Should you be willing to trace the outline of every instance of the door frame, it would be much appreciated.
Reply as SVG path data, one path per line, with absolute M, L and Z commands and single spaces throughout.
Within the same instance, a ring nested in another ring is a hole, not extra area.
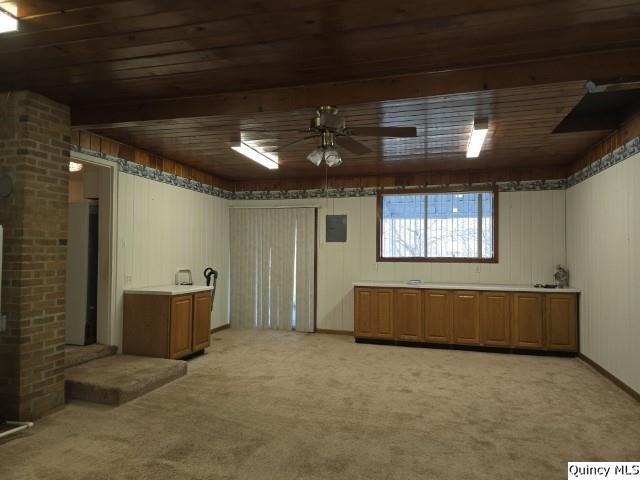
M 97 332 L 97 344 L 116 345 L 114 334 L 114 328 L 116 324 L 117 306 L 117 297 L 116 293 L 117 283 L 117 245 L 118 207 L 117 195 L 118 191 L 118 175 L 121 167 L 115 162 L 80 152 L 70 151 L 70 159 L 104 168 L 109 181 L 108 197 L 106 201 L 109 212 L 108 224 L 110 230 L 106 236 L 108 240 L 107 253 L 109 259 L 107 263 L 108 270 L 104 276 L 105 280 L 98 278 L 98 292 L 106 296 L 104 303 L 106 307 L 106 314 L 98 311 Z M 105 208 L 102 203 L 100 209 Z

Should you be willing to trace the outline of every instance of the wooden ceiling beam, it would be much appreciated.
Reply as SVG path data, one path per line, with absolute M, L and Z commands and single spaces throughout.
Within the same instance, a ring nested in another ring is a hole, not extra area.
M 583 80 L 592 80 L 600 84 L 637 80 L 640 72 L 640 48 L 623 49 L 603 51 L 524 62 L 358 80 L 199 96 L 77 106 L 72 109 L 72 124 L 79 128 L 108 128 L 134 126 L 141 122 L 219 115 L 293 111 L 326 104 L 343 105 L 453 94 Z

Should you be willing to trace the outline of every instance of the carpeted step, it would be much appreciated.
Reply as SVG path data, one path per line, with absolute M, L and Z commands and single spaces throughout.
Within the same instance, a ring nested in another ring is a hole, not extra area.
M 96 344 L 83 346 L 65 345 L 65 369 L 103 357 L 113 355 L 118 351 L 116 346 Z
M 65 388 L 67 401 L 72 400 L 82 400 L 97 403 L 112 405 L 119 405 L 141 396 L 186 374 L 187 370 L 187 362 L 179 360 L 174 360 L 126 355 L 114 355 L 102 358 L 70 368 L 65 371 Z

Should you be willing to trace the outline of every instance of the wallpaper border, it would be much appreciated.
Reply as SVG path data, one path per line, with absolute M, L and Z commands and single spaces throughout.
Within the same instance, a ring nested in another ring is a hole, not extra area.
M 438 185 L 414 185 L 403 187 L 334 188 L 327 191 L 323 189 L 293 190 L 249 191 L 234 192 L 165 172 L 114 156 L 102 153 L 76 145 L 71 145 L 71 150 L 77 152 L 96 157 L 118 164 L 121 172 L 229 200 L 274 200 L 285 199 L 330 198 L 345 198 L 375 196 L 378 191 L 388 189 L 398 190 L 404 188 L 438 188 Z M 578 184 L 640 152 L 640 137 L 636 137 L 588 166 L 571 175 L 566 179 L 464 184 L 452 184 L 448 186 L 459 186 L 476 187 L 497 186 L 500 192 L 563 190 Z

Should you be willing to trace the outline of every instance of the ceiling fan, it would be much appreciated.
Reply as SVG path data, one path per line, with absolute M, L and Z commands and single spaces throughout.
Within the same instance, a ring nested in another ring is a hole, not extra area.
M 329 168 L 342 164 L 342 158 L 335 147 L 341 147 L 357 155 L 361 155 L 371 152 L 370 148 L 351 137 L 359 136 L 406 138 L 417 137 L 416 127 L 347 127 L 345 118 L 335 106 L 322 106 L 317 108 L 316 114 L 310 121 L 309 129 L 303 130 L 296 130 L 300 133 L 309 133 L 309 135 L 282 146 L 274 151 L 279 152 L 289 148 L 294 145 L 316 139 L 320 140 L 320 145 L 307 155 L 307 159 L 317 167 L 324 161 Z

